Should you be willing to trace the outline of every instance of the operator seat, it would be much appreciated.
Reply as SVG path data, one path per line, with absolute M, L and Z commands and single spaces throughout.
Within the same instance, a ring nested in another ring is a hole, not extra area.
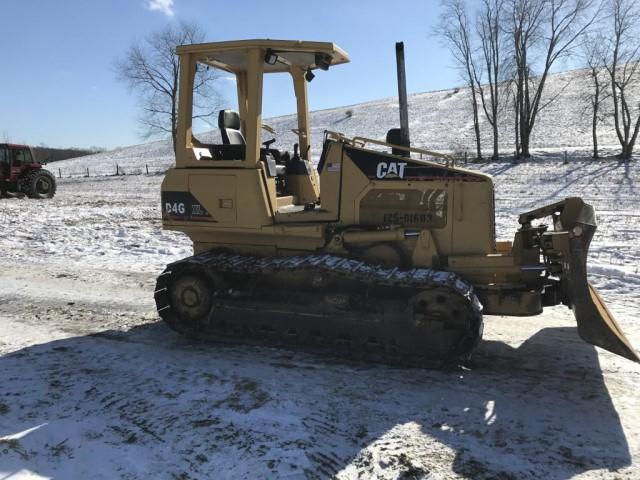
M 219 111 L 218 124 L 222 139 L 224 145 L 246 145 L 245 139 L 240 129 L 240 118 L 238 113 L 229 109 Z
M 240 118 L 238 113 L 229 109 L 219 111 L 218 123 L 223 143 L 222 148 L 218 147 L 214 147 L 218 153 L 216 158 L 224 159 L 237 158 L 240 156 L 244 159 L 246 142 L 244 137 L 240 129 Z M 279 157 L 279 152 L 266 147 L 261 149 L 260 153 L 261 161 L 265 163 L 269 177 L 276 177 L 276 188 L 278 195 L 283 195 L 285 190 L 286 166 L 281 164 L 279 166 L 273 154 L 274 151 Z

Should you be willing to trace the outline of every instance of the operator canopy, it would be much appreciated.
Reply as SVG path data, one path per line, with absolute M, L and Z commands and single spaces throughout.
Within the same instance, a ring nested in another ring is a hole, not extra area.
M 249 40 L 218 42 L 187 45 L 177 47 L 177 54 L 195 54 L 197 61 L 233 73 L 248 71 L 248 51 L 256 49 L 265 50 L 264 73 L 288 72 L 293 66 L 306 70 L 321 69 L 326 70 L 331 66 L 349 62 L 348 54 L 335 44 L 328 42 L 297 41 L 258 39 Z

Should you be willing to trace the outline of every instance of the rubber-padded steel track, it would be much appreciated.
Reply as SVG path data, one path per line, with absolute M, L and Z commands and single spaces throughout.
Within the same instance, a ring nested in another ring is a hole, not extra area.
M 470 284 L 453 273 L 423 268 L 401 270 L 328 254 L 317 254 L 275 257 L 262 257 L 213 251 L 196 255 L 168 265 L 157 281 L 155 299 L 159 314 L 172 329 L 190 335 L 244 343 L 291 346 L 314 350 L 328 350 L 339 355 L 373 358 L 392 363 L 431 365 L 436 361 L 449 362 L 467 358 L 477 344 L 482 334 L 482 307 Z

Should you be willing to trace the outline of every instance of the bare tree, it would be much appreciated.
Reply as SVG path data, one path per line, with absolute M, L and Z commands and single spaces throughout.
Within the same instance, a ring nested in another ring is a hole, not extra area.
M 503 99 L 505 95 L 503 82 L 505 66 L 504 62 L 505 36 L 501 23 L 504 13 L 504 0 L 482 0 L 476 23 L 476 29 L 481 45 L 481 59 L 479 63 L 483 68 L 474 69 L 474 76 L 480 95 L 485 116 L 492 128 L 493 140 L 493 159 L 499 159 L 499 128 L 498 116 L 505 103 Z M 483 83 L 485 73 L 487 84 Z
M 441 0 L 442 8 L 438 25 L 434 33 L 442 39 L 443 44 L 448 48 L 456 63 L 456 67 L 461 71 L 464 80 L 471 92 L 471 102 L 476 145 L 476 155 L 478 160 L 482 160 L 480 131 L 477 96 L 477 91 L 474 70 L 472 41 L 469 35 L 471 30 L 464 0 Z
M 570 54 L 596 19 L 598 10 L 595 6 L 595 0 L 507 0 L 508 4 L 507 10 L 509 21 L 508 31 L 511 37 L 515 69 L 516 115 L 519 119 L 517 136 L 521 142 L 517 147 L 517 154 L 529 158 L 531 136 L 539 113 L 559 97 L 559 92 L 548 99 L 544 97 L 546 81 L 552 66 L 560 59 Z M 539 56 L 540 62 L 535 61 Z
M 589 111 L 591 118 L 593 150 L 593 159 L 599 159 L 599 153 L 597 132 L 599 123 L 603 121 L 607 113 L 605 109 L 607 103 L 611 98 L 608 74 L 606 67 L 606 55 L 607 43 L 602 33 L 598 32 L 587 36 L 583 45 L 583 54 L 585 61 L 585 74 L 590 84 L 590 88 L 584 92 L 583 97 L 586 104 L 585 111 Z
M 525 109 L 525 102 L 529 101 L 530 71 L 528 56 L 529 52 L 539 42 L 542 18 L 544 7 L 542 0 L 509 0 L 507 14 L 510 20 L 508 32 L 511 36 L 513 61 L 513 93 L 514 115 L 516 119 L 515 129 L 516 149 L 516 156 L 520 157 L 524 149 L 522 136 L 523 126 L 526 118 Z
M 640 103 L 631 101 L 632 91 L 639 83 L 640 51 L 640 30 L 638 26 L 640 19 L 640 8 L 634 0 L 611 0 L 608 5 L 611 21 L 613 25 L 606 68 L 610 78 L 610 85 L 614 111 L 614 121 L 616 132 L 621 148 L 620 158 L 627 160 L 631 158 L 640 127 Z
M 148 36 L 142 43 L 136 42 L 131 45 L 124 57 L 116 62 L 115 68 L 118 78 L 126 83 L 138 95 L 142 111 L 139 120 L 145 138 L 167 135 L 171 136 L 175 153 L 177 136 L 177 128 L 179 61 L 176 51 L 177 45 L 200 43 L 204 40 L 204 33 L 201 27 L 193 22 L 180 21 L 178 25 L 170 25 Z M 194 118 L 205 119 L 214 115 L 220 102 L 220 96 L 214 84 L 219 75 L 214 69 L 198 68 L 194 85 Z

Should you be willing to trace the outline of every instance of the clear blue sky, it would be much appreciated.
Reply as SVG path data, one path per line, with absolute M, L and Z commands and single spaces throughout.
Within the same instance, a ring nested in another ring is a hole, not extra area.
M 113 70 L 113 61 L 123 54 L 131 42 L 180 19 L 198 21 L 205 30 L 207 41 L 256 38 L 299 39 L 335 42 L 350 54 L 351 63 L 318 74 L 310 86 L 310 107 L 315 110 L 367 101 L 397 95 L 394 42 L 404 40 L 407 59 L 408 92 L 418 92 L 451 87 L 461 83 L 446 52 L 430 34 L 439 12 L 438 0 L 365 0 L 284 1 L 244 0 L 0 0 L 0 57 L 3 63 L 0 76 L 0 142 L 7 136 L 13 141 L 61 147 L 122 146 L 142 142 L 136 122 L 137 108 L 135 96 L 116 80 Z M 263 117 L 292 113 L 289 84 L 269 83 L 263 106 Z

